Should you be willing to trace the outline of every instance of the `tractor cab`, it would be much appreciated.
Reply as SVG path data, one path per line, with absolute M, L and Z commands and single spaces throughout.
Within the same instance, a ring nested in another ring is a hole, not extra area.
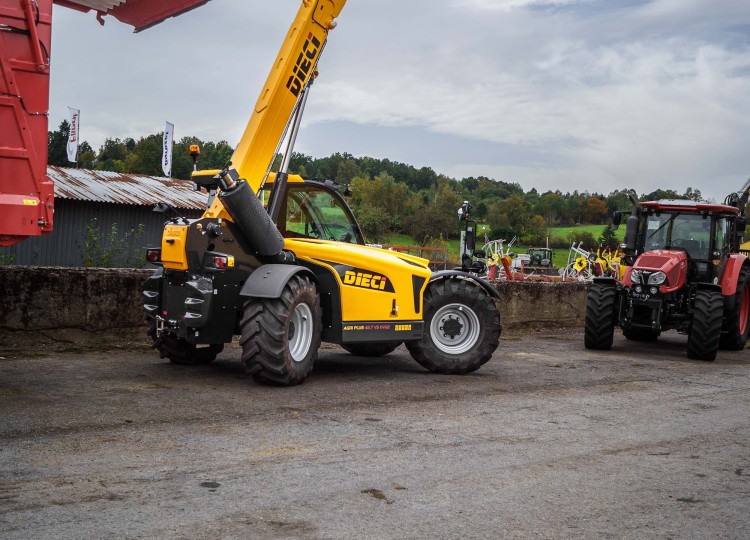
M 736 218 L 736 208 L 723 205 L 672 200 L 642 203 L 643 211 L 640 228 L 638 252 L 645 254 L 634 263 L 636 268 L 641 265 L 643 256 L 657 252 L 664 256 L 672 256 L 675 262 L 681 258 L 679 252 L 684 252 L 687 261 L 686 278 L 691 282 L 711 283 L 720 273 L 721 266 L 731 252 L 731 227 Z

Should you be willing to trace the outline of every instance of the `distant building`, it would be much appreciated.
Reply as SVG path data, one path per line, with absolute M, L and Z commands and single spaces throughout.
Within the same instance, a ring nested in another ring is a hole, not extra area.
M 74 267 L 83 266 L 85 254 L 91 255 L 109 248 L 109 237 L 115 224 L 117 233 L 116 246 L 124 249 L 116 256 L 112 266 L 124 265 L 141 266 L 140 262 L 145 256 L 145 247 L 160 246 L 164 223 L 171 215 L 152 212 L 155 203 L 162 202 L 170 203 L 183 217 L 199 218 L 206 206 L 207 196 L 205 191 L 199 192 L 193 191 L 193 183 L 183 180 L 132 174 L 57 167 L 48 167 L 48 173 L 55 184 L 54 230 L 51 234 L 30 238 L 14 246 L 0 249 L 0 263 L 19 265 L 60 266 Z M 87 251 L 85 243 L 92 235 L 87 232 L 88 227 L 94 227 L 102 245 Z

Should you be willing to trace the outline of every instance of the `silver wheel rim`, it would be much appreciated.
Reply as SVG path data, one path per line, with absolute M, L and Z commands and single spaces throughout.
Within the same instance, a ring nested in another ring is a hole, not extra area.
M 475 312 L 464 304 L 454 303 L 442 307 L 434 315 L 430 324 L 430 333 L 437 348 L 444 353 L 457 355 L 471 350 L 479 340 L 480 328 L 479 320 Z
M 312 340 L 313 330 L 313 323 L 312 312 L 309 306 L 305 303 L 300 303 L 294 309 L 290 323 L 288 338 L 289 352 L 292 358 L 296 362 L 300 362 L 304 360 L 309 352 Z

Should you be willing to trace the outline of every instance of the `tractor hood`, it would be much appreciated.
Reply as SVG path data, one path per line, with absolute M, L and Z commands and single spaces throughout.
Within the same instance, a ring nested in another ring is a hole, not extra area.
M 660 271 L 665 273 L 667 277 L 666 283 L 662 288 L 662 292 L 666 293 L 681 288 L 685 281 L 687 273 L 688 263 L 688 258 L 686 252 L 682 250 L 653 250 L 640 255 L 632 268 L 627 273 L 626 278 L 628 286 L 632 283 L 631 278 L 632 270 L 638 270 L 648 275 Z

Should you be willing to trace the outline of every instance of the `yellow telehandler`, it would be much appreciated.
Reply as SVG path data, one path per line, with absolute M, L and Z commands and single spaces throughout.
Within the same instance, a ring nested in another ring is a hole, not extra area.
M 144 284 L 144 306 L 155 349 L 178 365 L 209 363 L 236 334 L 240 336 L 243 363 L 256 382 L 284 386 L 300 384 L 311 374 L 321 341 L 339 344 L 357 356 L 381 356 L 404 343 L 414 358 L 429 371 L 458 375 L 476 370 L 490 359 L 502 332 L 494 287 L 462 269 L 431 273 L 427 260 L 365 245 L 359 226 L 338 188 L 331 182 L 309 181 L 287 173 L 302 114 L 315 76 L 318 60 L 346 0 L 303 0 L 261 93 L 231 163 L 222 170 L 195 171 L 192 178 L 198 188 L 208 191 L 210 204 L 202 217 L 193 221 L 176 216 L 166 223 L 160 248 L 148 250 L 147 260 L 162 266 Z M 279 173 L 270 174 L 271 164 L 285 139 L 287 143 Z

